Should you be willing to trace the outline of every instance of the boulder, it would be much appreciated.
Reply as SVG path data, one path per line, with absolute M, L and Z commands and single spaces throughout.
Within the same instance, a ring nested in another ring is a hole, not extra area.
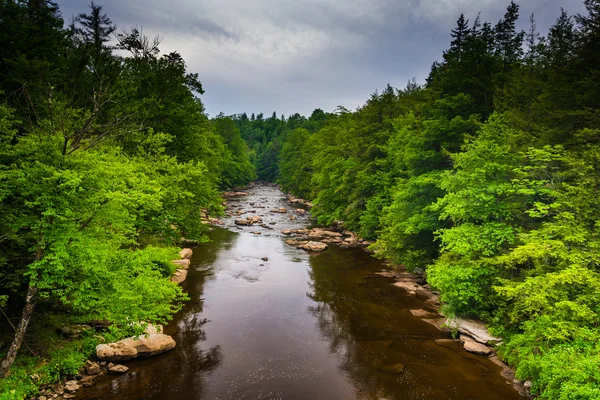
M 292 230 L 288 229 L 285 229 L 280 232 L 284 235 L 291 235 L 293 233 Z
M 129 368 L 123 365 L 122 365 L 118 364 L 120 365 L 115 365 L 110 368 L 109 367 L 109 372 L 116 374 L 120 374 L 125 373 L 127 372 Z
M 333 231 L 326 230 L 321 228 L 315 228 L 311 230 L 308 233 L 309 238 L 315 238 L 315 239 L 327 237 L 328 238 L 340 238 L 344 236 L 341 233 Z
M 299 215 L 304 215 L 306 212 L 306 210 L 302 209 L 295 209 L 294 212 Z
M 474 320 L 469 320 L 458 318 L 454 319 L 447 319 L 446 324 L 449 328 L 471 337 L 476 341 L 482 344 L 493 344 L 501 342 L 503 339 L 490 335 L 486 327 L 482 322 Z
M 171 281 L 177 284 L 184 282 L 187 277 L 187 275 L 188 271 L 184 269 L 177 269 L 174 274 L 171 278 Z
M 172 260 L 172 263 L 179 267 L 180 268 L 184 269 L 188 269 L 191 263 L 192 262 L 188 259 L 183 259 L 179 260 Z
M 309 241 L 309 242 L 303 245 L 302 248 L 309 251 L 319 252 L 327 249 L 327 244 L 320 242 Z
M 247 217 L 247 220 L 252 221 L 250 222 L 255 223 L 262 222 L 263 218 L 257 215 L 253 215 L 255 216 Z
M 174 348 L 176 344 L 170 335 L 158 334 L 153 334 L 143 335 L 137 338 L 131 337 L 117 342 L 106 344 L 101 344 L 96 347 L 96 355 L 100 360 L 118 361 L 134 359 L 140 357 L 146 357 L 162 353 Z
M 192 249 L 188 248 L 183 248 L 179 253 L 180 257 L 183 259 L 191 259 L 193 253 Z
M 101 368 L 99 364 L 88 360 L 85 365 L 85 370 L 87 374 L 93 376 L 93 375 L 97 375 L 101 370 Z
M 250 220 L 236 220 L 233 222 L 237 225 L 244 226 L 250 226 L 254 223 Z
M 268 257 L 262 257 L 261 260 L 264 261 L 268 261 L 269 260 Z

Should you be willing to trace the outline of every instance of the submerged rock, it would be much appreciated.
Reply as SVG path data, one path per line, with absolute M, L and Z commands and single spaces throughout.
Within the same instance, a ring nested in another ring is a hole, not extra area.
M 410 310 L 411 314 L 417 317 L 428 318 L 434 318 L 438 317 L 438 314 L 425 310 L 421 309 L 418 309 L 414 310 Z
M 174 348 L 176 344 L 171 336 L 163 334 L 150 334 L 137 337 L 139 338 L 131 337 L 117 342 L 106 344 L 101 344 L 96 347 L 96 354 L 99 359 L 111 361 L 118 361 L 134 359 L 140 357 L 147 357 L 165 352 Z
M 382 372 L 397 374 L 403 373 L 404 371 L 404 366 L 399 363 L 395 363 L 397 364 L 393 364 L 381 367 L 378 369 Z

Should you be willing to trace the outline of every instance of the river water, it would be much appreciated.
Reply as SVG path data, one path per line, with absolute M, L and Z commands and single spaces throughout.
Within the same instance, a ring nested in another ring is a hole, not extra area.
M 270 230 L 256 226 L 240 228 L 233 224 L 233 218 L 225 218 L 226 228 L 215 228 L 210 234 L 210 242 L 195 247 L 188 279 L 182 284 L 191 299 L 164 330 L 178 342 L 174 350 L 151 358 L 124 362 L 130 369 L 126 375 L 100 377 L 92 387 L 79 391 L 77 399 L 341 399 L 520 399 L 520 395 L 500 376 L 500 369 L 485 357 L 466 353 L 458 343 L 436 344 L 435 339 L 451 337 L 411 314 L 410 309 L 429 309 L 422 301 L 391 285 L 392 279 L 374 274 L 386 266 L 360 249 L 342 249 L 331 245 L 324 253 L 310 254 L 286 245 L 280 231 L 285 228 L 299 228 L 309 224 L 306 215 L 290 222 L 289 214 L 268 213 L 271 208 L 293 208 L 276 187 L 259 185 L 252 187 L 249 196 L 229 201 L 235 210 L 257 210 L 241 216 L 261 215 Z M 381 366 L 400 363 L 406 368 L 400 375 L 380 371 Z

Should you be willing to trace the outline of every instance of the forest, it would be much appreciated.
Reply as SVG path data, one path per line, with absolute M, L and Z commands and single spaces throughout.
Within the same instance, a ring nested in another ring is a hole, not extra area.
M 76 372 L 99 339 L 90 336 L 64 344 L 55 332 L 67 322 L 110 321 L 107 339 L 123 338 L 132 332 L 131 321 L 166 322 L 182 305 L 187 295 L 168 279 L 175 270 L 169 262 L 182 239 L 202 241 L 207 228 L 199 219 L 200 209 L 217 216 L 222 210 L 220 192 L 258 179 L 278 183 L 284 191 L 314 202 L 313 216 L 324 227 L 338 221 L 370 241 L 376 255 L 421 274 L 441 293 L 445 316 L 476 318 L 486 322 L 494 334 L 504 337 L 499 356 L 516 368 L 518 378 L 531 381 L 531 393 L 545 399 L 599 399 L 600 391 L 600 0 L 584 0 L 586 14 L 571 15 L 558 9 L 556 22 L 545 32 L 539 32 L 532 14 L 526 31 L 518 30 L 519 6 L 512 1 L 499 21 L 492 23 L 459 15 L 447 49 L 432 65 L 426 82 L 409 81 L 403 89 L 388 86 L 372 94 L 359 109 L 315 110 L 310 116 L 261 114 L 207 117 L 200 96 L 204 93 L 199 75 L 188 71 L 180 53 L 161 54 L 159 39 L 146 37 L 138 28 L 119 30 L 96 3 L 66 24 L 56 4 L 48 0 L 0 0 L 0 311 L 1 398 L 23 398 L 36 393 L 36 387 Z
M 377 242 L 372 246 L 377 255 L 425 275 L 429 283 L 441 292 L 445 316 L 472 317 L 486 321 L 495 333 L 505 338 L 499 354 L 517 369 L 518 378 L 532 380 L 531 393 L 546 399 L 600 399 L 600 93 L 600 0 L 585 0 L 586 15 L 570 15 L 562 9 L 548 32 L 538 32 L 534 15 L 529 18 L 527 31 L 518 30 L 519 6 L 511 1 L 502 20 L 492 23 L 459 15 L 448 48 L 432 66 L 426 83 L 411 81 L 401 90 L 389 86 L 373 94 L 359 110 L 351 111 L 341 107 L 329 114 L 317 109 L 308 119 L 295 114 L 287 118 L 239 115 L 232 116 L 252 150 L 259 178 L 278 182 L 284 190 L 314 202 L 313 214 L 323 226 L 342 220 L 345 227 Z
M 92 3 L 88 11 L 78 15 L 66 25 L 55 2 L 45 0 L 33 1 L 1 0 L 0 5 L 0 215 L 0 329 L 1 375 L 0 398 L 29 398 L 37 387 L 76 373 L 100 339 L 91 335 L 66 343 L 56 332 L 63 325 L 91 321 L 112 322 L 104 339 L 124 338 L 133 328 L 132 321 L 167 322 L 186 298 L 180 287 L 169 280 L 174 271 L 173 259 L 182 239 L 201 241 L 208 228 L 200 222 L 200 209 L 217 214 L 222 210 L 220 190 L 243 185 L 256 178 L 246 145 L 232 121 L 226 117 L 209 120 L 199 96 L 204 92 L 198 75 L 189 72 L 180 53 L 161 54 L 158 39 L 145 37 L 137 28 L 118 30 L 99 5 Z

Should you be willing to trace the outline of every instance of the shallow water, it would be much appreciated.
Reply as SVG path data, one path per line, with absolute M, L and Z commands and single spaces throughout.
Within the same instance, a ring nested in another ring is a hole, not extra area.
M 256 227 L 236 228 L 231 217 L 226 220 L 227 228 L 216 228 L 210 234 L 211 241 L 195 248 L 190 271 L 183 287 L 191 299 L 164 330 L 178 342 L 174 350 L 152 358 L 124 362 L 130 369 L 126 375 L 99 377 L 94 386 L 80 391 L 77 399 L 420 399 L 521 399 L 516 391 L 505 383 L 498 368 L 485 357 L 466 353 L 455 343 L 445 346 L 436 345 L 435 339 L 450 337 L 411 314 L 409 309 L 428 308 L 422 301 L 391 285 L 391 279 L 375 275 L 384 265 L 361 249 L 343 249 L 333 246 L 323 253 L 310 254 L 284 244 L 281 229 L 305 226 L 308 222 L 305 216 L 291 222 L 288 214 L 271 214 L 269 210 L 277 207 L 296 208 L 284 201 L 282 193 L 271 186 L 255 186 L 250 196 L 229 203 L 245 210 L 255 210 L 273 230 Z M 404 374 L 381 373 L 380 367 L 397 363 L 405 365 Z

